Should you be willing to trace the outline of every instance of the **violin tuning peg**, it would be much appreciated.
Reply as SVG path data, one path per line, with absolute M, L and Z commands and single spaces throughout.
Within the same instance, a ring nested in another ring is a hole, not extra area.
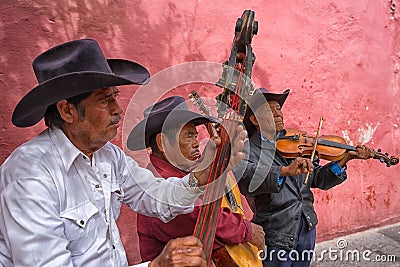
M 384 159 L 381 157 L 380 156 L 379 160 L 381 163 L 385 163 Z M 386 162 L 386 164 L 387 164 L 387 163 Z
M 379 149 L 378 147 L 377 152 L 380 153 L 381 151 L 380 147 Z
M 390 162 L 387 162 L 386 165 L 386 167 L 391 167 L 391 166 Z
M 385 155 L 388 156 L 390 155 L 386 152 Z

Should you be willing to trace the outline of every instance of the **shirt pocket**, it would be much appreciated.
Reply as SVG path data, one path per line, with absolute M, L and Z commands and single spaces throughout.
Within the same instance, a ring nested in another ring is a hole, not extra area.
M 70 250 L 73 256 L 81 255 L 88 251 L 95 242 L 95 233 L 97 228 L 96 225 L 95 214 L 98 214 L 98 209 L 90 201 L 86 201 L 80 205 L 66 210 L 62 212 L 60 216 L 63 218 L 64 222 L 65 230 L 64 230 L 66 237 L 69 241 L 68 250 Z
M 123 189 L 118 185 L 120 184 L 112 184 L 111 189 L 111 206 L 114 218 L 115 219 L 117 219 L 120 213 L 120 211 L 124 198 L 124 193 Z

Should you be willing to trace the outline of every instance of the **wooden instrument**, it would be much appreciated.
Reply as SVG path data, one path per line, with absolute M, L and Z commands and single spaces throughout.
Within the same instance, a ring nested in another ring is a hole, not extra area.
M 323 118 L 321 117 L 316 137 L 309 136 L 307 133 L 294 129 L 286 129 L 286 133 L 284 136 L 280 136 L 276 141 L 276 147 L 283 157 L 287 158 L 306 157 L 313 159 L 316 154 L 321 159 L 331 161 L 338 161 L 343 158 L 347 151 L 357 151 L 354 146 L 347 145 L 345 140 L 341 137 L 332 135 L 326 135 L 320 136 L 320 134 Z M 376 152 L 375 149 L 373 158 L 377 159 L 388 167 L 399 164 L 399 158 L 395 156 L 389 156 L 388 153 L 383 154 L 379 148 Z M 303 183 L 307 185 L 310 172 L 308 171 Z
M 316 155 L 321 159 L 332 161 L 337 161 L 344 157 L 344 153 L 347 151 L 354 151 L 357 149 L 353 146 L 347 145 L 345 140 L 342 137 L 333 135 L 323 135 L 319 137 L 315 143 L 316 138 L 307 134 L 308 133 L 295 129 L 288 128 L 284 136 L 280 136 L 276 141 L 276 147 L 283 157 L 289 158 L 293 158 L 311 155 L 314 144 L 316 144 Z M 374 153 L 374 157 L 372 158 L 379 160 L 381 163 L 385 163 L 387 167 L 399 164 L 399 158 L 396 156 L 389 156 L 388 153 L 382 153 L 381 149 L 377 149 Z
M 194 235 L 202 241 L 207 260 L 208 266 L 214 265 L 218 267 L 243 266 L 262 266 L 254 246 L 247 244 L 239 244 L 244 248 L 239 248 L 239 245 L 231 246 L 226 246 L 216 252 L 212 253 L 212 247 L 214 242 L 216 225 L 217 220 L 227 182 L 230 179 L 225 170 L 228 164 L 230 156 L 231 137 L 234 136 L 234 132 L 241 119 L 243 118 L 246 107 L 246 101 L 253 89 L 251 82 L 252 65 L 255 59 L 251 45 L 251 40 L 254 34 L 257 34 L 258 24 L 254 19 L 254 12 L 247 9 L 237 21 L 235 29 L 235 36 L 233 42 L 230 56 L 228 61 L 224 63 L 222 77 L 216 84 L 224 89 L 222 93 L 217 97 L 218 115 L 222 121 L 221 128 L 218 132 L 221 139 L 221 144 L 217 149 L 216 155 L 213 163 L 211 169 L 203 199 L 204 205 L 200 207 L 200 212 L 195 226 Z M 240 262 L 243 258 L 253 258 L 255 261 Z M 236 197 L 232 198 L 232 194 L 228 194 L 228 198 L 233 199 L 237 203 L 240 198 Z
M 215 266 L 234 266 L 243 267 L 247 266 L 262 267 L 262 263 L 258 255 L 258 248 L 249 243 L 244 244 L 226 245 L 225 246 L 212 252 L 212 259 Z M 221 207 L 229 207 L 233 212 L 241 214 L 247 220 L 241 199 L 240 192 L 234 177 L 230 175 L 228 175 L 227 183 L 224 188 L 225 194 L 221 203 Z M 204 102 L 197 92 L 193 90 L 189 96 L 195 106 L 197 106 L 202 113 L 211 117 L 211 110 Z M 213 123 L 208 123 L 207 128 L 208 132 L 213 135 L 218 132 Z

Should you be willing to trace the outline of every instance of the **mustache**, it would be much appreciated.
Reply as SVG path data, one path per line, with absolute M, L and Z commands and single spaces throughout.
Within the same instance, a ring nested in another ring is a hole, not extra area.
M 116 124 L 119 123 L 120 119 L 121 121 L 121 117 L 122 116 L 118 115 L 116 116 L 111 120 L 110 125 Z
M 188 155 L 191 157 L 194 156 L 201 157 L 201 155 L 200 150 L 197 149 Z

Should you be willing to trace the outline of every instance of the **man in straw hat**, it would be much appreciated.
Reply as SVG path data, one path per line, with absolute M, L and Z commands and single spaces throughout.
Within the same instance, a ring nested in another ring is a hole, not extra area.
M 247 158 L 238 164 L 234 171 L 236 177 L 240 177 L 239 185 L 241 192 L 254 201 L 255 215 L 253 221 L 264 227 L 267 250 L 263 258 L 263 266 L 309 266 L 311 261 L 316 237 L 315 226 L 317 222 L 317 217 L 313 205 L 314 199 L 310 187 L 327 190 L 341 183 L 347 179 L 346 170 L 346 163 L 353 159 L 367 159 L 373 157 L 373 150 L 364 146 L 358 145 L 356 151 L 346 152 L 343 158 L 336 162 L 331 162 L 324 166 L 318 165 L 318 158 L 313 162 L 309 159 L 300 157 L 293 159 L 284 158 L 275 148 L 275 140 L 285 134 L 283 114 L 281 109 L 289 94 L 289 89 L 280 94 L 274 94 L 264 88 L 260 88 L 249 98 L 248 105 L 243 122 L 249 135 L 250 151 Z M 306 185 L 304 183 L 307 171 L 311 173 Z
M 150 161 L 147 168 L 159 177 L 185 177 L 201 157 L 200 144 L 197 138 L 198 134 L 196 126 L 218 122 L 212 117 L 206 116 L 190 111 L 184 99 L 179 96 L 172 96 L 162 100 L 144 110 L 144 119 L 137 124 L 130 133 L 127 143 L 127 147 L 134 151 L 151 148 Z M 194 231 L 195 226 L 200 209 L 197 205 L 192 213 L 177 216 L 169 222 L 165 223 L 156 218 L 138 214 L 137 219 L 137 224 L 141 257 L 143 261 L 153 260 L 161 252 L 163 248 L 171 239 L 191 235 Z M 226 245 L 230 245 L 250 242 L 260 249 L 264 249 L 264 234 L 262 228 L 245 219 L 242 214 L 233 212 L 229 207 L 220 208 L 213 249 L 218 249 Z M 130 231 L 126 224 L 121 233 L 122 237 L 125 231 Z M 136 137 L 145 132 L 145 138 L 141 140 Z M 211 138 L 217 132 L 210 132 Z M 128 260 L 131 252 L 127 249 Z M 255 255 L 254 260 L 261 263 Z M 240 202 L 239 198 L 236 202 Z
M 201 190 L 189 187 L 187 178 L 156 179 L 151 172 L 140 167 L 119 148 L 109 142 L 116 134 L 122 111 L 117 100 L 118 86 L 145 83 L 149 78 L 149 73 L 143 66 L 130 61 L 118 59 L 106 59 L 96 41 L 89 39 L 82 39 L 61 44 L 44 52 L 33 61 L 33 68 L 39 84 L 24 96 L 16 107 L 12 116 L 12 123 L 19 127 L 30 127 L 43 118 L 48 128 L 33 139 L 17 148 L 0 167 L 0 266 L 128 266 L 116 222 L 122 202 L 135 211 L 167 221 L 179 214 L 191 212 Z M 205 262 L 200 241 L 191 236 L 170 242 L 159 256 L 164 267 L 178 263 L 182 266 L 204 266 Z M 241 152 L 245 131 L 238 128 L 240 138 L 236 139 L 231 162 L 233 167 L 242 156 Z M 205 185 L 208 174 L 206 170 L 190 174 L 198 179 L 199 185 Z M 158 266 L 156 262 L 142 265 Z

